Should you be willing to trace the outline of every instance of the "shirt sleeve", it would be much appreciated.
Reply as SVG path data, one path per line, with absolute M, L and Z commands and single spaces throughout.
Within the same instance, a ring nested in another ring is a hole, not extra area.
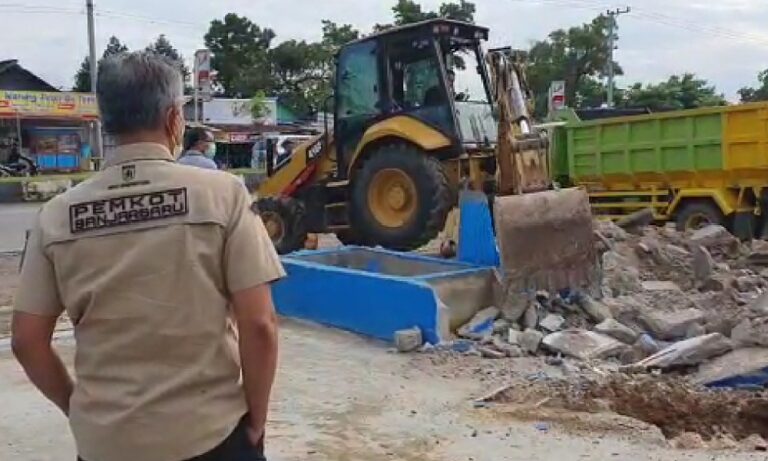
M 26 243 L 19 285 L 14 303 L 14 311 L 46 316 L 58 316 L 63 312 L 64 308 L 59 296 L 53 263 L 45 253 L 42 240 L 42 232 L 38 216 L 35 225 L 30 233 Z
M 262 221 L 251 209 L 251 197 L 244 184 L 237 180 L 237 189 L 234 209 L 228 226 L 224 257 L 225 279 L 230 293 L 276 281 L 286 275 L 283 267 Z

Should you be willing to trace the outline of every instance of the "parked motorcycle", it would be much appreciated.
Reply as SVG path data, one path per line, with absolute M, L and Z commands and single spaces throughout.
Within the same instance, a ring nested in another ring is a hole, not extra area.
M 37 166 L 33 159 L 22 154 L 18 142 L 14 140 L 11 142 L 10 149 L 10 154 L 5 162 L 0 163 L 0 177 L 17 177 L 34 176 L 39 173 Z

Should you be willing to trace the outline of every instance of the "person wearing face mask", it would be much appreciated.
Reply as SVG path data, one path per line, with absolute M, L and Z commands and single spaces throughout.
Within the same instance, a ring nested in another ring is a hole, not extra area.
M 286 275 L 261 219 L 250 210 L 252 199 L 243 182 L 229 173 L 176 164 L 184 133 L 182 77 L 177 67 L 160 56 L 138 52 L 107 57 L 100 64 L 96 93 L 104 126 L 118 144 L 102 171 L 43 205 L 28 236 L 12 321 L 12 350 L 33 384 L 69 418 L 80 461 L 216 461 L 265 460 L 263 445 L 269 398 L 277 364 L 277 325 L 269 284 Z M 50 341 L 58 318 L 65 310 L 73 322 L 75 341 L 74 381 Z
M 217 165 L 214 160 L 216 152 L 216 144 L 212 133 L 204 128 L 193 128 L 186 134 L 184 146 L 184 152 L 179 159 L 178 163 L 202 168 L 213 169 L 218 169 Z

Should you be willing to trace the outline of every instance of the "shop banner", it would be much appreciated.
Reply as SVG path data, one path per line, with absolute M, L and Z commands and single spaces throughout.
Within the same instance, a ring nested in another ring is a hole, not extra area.
M 95 95 L 88 93 L 60 92 L 44 92 L 0 90 L 0 117 L 12 116 L 27 117 L 84 118 L 98 118 L 98 109 Z

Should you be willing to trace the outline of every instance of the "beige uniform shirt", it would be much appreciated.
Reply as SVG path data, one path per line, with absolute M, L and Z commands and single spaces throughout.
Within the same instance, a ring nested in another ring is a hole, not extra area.
M 29 239 L 14 309 L 32 314 L 59 315 L 65 308 L 74 323 L 76 385 L 71 401 L 70 422 L 81 458 L 88 461 L 180 461 L 212 450 L 229 435 L 247 409 L 241 384 L 238 350 L 228 302 L 231 293 L 276 280 L 285 274 L 260 218 L 250 212 L 251 199 L 243 183 L 231 174 L 175 164 L 169 151 L 158 143 L 121 146 L 103 171 L 44 205 Z

